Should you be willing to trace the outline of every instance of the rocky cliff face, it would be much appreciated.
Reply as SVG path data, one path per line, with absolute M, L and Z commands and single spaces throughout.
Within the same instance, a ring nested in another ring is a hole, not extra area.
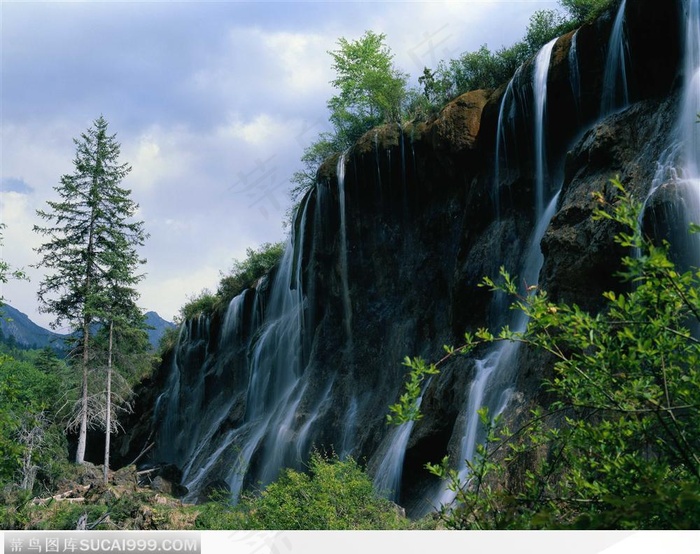
M 546 53 L 522 67 L 511 82 L 495 91 L 472 91 L 451 102 L 433 122 L 381 127 L 367 134 L 346 154 L 321 166 L 316 188 L 305 198 L 281 266 L 257 287 L 233 301 L 228 312 L 185 324 L 177 348 L 165 359 L 157 382 L 141 396 L 141 422 L 119 446 L 126 462 L 152 437 L 151 460 L 178 464 L 193 498 L 216 482 L 237 494 L 248 485 L 272 480 L 282 465 L 300 467 L 312 448 L 330 449 L 366 462 L 379 488 L 417 514 L 446 497 L 440 483 L 433 482 L 422 467 L 450 453 L 457 460 L 468 454 L 465 437 L 478 440 L 470 404 L 480 400 L 514 418 L 527 403 L 537 399 L 540 379 L 548 372 L 547 362 L 531 352 L 477 352 L 473 358 L 453 359 L 425 389 L 422 401 L 423 420 L 394 429 L 385 424 L 388 405 L 397 400 L 405 377 L 404 356 L 440 359 L 443 344 L 458 344 L 463 331 L 510 322 L 503 300 L 476 286 L 485 275 L 496 276 L 500 265 L 521 276 L 535 268 L 531 283 L 544 287 L 555 298 L 597 310 L 603 290 L 619 287 L 613 276 L 622 253 L 612 242 L 613 229 L 608 223 L 591 221 L 593 190 L 613 194 L 608 182 L 615 176 L 642 198 L 651 189 L 658 165 L 676 123 L 683 86 L 681 29 L 690 0 L 662 2 L 641 0 L 627 2 L 624 38 L 629 54 L 625 67 L 628 103 L 613 98 L 614 113 L 600 116 L 615 13 L 558 39 Z

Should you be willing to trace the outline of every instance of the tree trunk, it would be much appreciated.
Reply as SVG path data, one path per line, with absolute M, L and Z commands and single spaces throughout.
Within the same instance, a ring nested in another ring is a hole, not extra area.
M 83 310 L 83 352 L 82 360 L 83 364 L 82 387 L 79 438 L 76 454 L 76 463 L 80 464 L 84 463 L 86 447 L 88 418 L 88 388 L 89 344 L 91 317 L 86 311 L 86 305 L 90 296 L 90 292 L 92 284 L 92 275 L 94 263 L 95 208 L 93 205 L 91 212 L 87 249 L 85 276 L 85 294 Z M 91 190 L 91 195 L 95 196 L 98 184 L 97 178 L 93 176 L 93 184 Z
M 113 322 L 110 320 L 107 369 L 106 404 L 105 427 L 105 441 L 104 464 L 104 483 L 107 484 L 108 479 L 110 448 L 111 424 L 111 387 L 112 367 L 113 345 Z
M 85 317 L 83 321 L 83 342 L 82 365 L 82 389 L 81 393 L 80 418 L 79 436 L 76 454 L 75 462 L 79 464 L 84 463 L 86 447 L 88 415 L 88 377 L 89 355 L 89 341 L 90 323 L 89 318 Z

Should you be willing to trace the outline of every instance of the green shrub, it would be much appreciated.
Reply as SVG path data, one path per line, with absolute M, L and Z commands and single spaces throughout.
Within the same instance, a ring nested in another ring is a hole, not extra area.
M 246 252 L 247 257 L 243 260 L 234 260 L 230 273 L 222 276 L 216 294 L 207 289 L 205 289 L 197 295 L 189 298 L 187 303 L 181 307 L 178 315 L 175 319 L 179 323 L 204 315 L 209 315 L 218 310 L 225 310 L 231 300 L 248 288 L 254 286 L 255 282 L 269 272 L 280 260 L 284 251 L 284 242 L 264 243 L 258 249 L 248 248 Z M 177 331 L 173 331 L 162 344 L 160 351 L 176 338 Z
M 198 529 L 273 529 L 300 530 L 402 529 L 410 527 L 410 522 L 400 513 L 398 507 L 375 493 L 372 482 L 366 472 L 352 459 L 343 460 L 314 453 L 310 460 L 307 474 L 286 468 L 279 477 L 257 496 L 244 497 L 239 506 L 233 507 L 225 501 L 203 504 L 195 524 Z
M 217 296 L 213 294 L 207 289 L 205 289 L 197 295 L 189 298 L 187 303 L 180 308 L 179 314 L 176 320 L 180 322 L 199 317 L 199 316 L 211 314 L 219 303 Z
M 619 3 L 618 0 L 559 0 L 560 4 L 566 9 L 577 22 L 582 23 L 594 19 L 603 13 L 607 9 L 613 5 Z
M 270 271 L 280 260 L 284 251 L 284 242 L 264 243 L 256 250 L 249 247 L 246 251 L 247 257 L 243 260 L 235 260 L 229 274 L 221 278 L 217 292 L 217 296 L 221 304 L 227 305 L 233 298 L 254 285 L 256 281 Z
M 258 498 L 248 501 L 248 526 L 257 529 L 284 529 L 335 530 L 362 529 L 397 529 L 407 527 L 408 523 L 399 513 L 396 506 L 376 494 L 370 478 L 353 459 L 341 461 L 335 457 L 329 458 L 315 452 L 310 460 L 307 474 L 288 469 L 284 471 L 278 480 L 267 487 Z
M 239 530 L 246 529 L 246 514 L 241 508 L 231 505 L 229 498 L 222 498 L 197 506 L 198 513 L 194 525 L 196 529 L 211 530 Z

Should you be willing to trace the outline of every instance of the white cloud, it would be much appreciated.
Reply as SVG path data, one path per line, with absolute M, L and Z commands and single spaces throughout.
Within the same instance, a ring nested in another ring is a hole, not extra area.
M 332 73 L 329 67 L 329 57 L 327 53 L 336 37 L 332 37 L 328 35 L 285 32 L 279 32 L 261 36 L 262 40 L 268 50 L 268 57 L 277 60 L 277 72 L 279 76 L 278 89 L 298 99 L 311 96 L 316 97 L 322 94 L 330 94 L 331 89 L 329 82 L 332 78 Z
M 191 297 L 195 296 L 205 289 L 215 292 L 219 277 L 219 268 L 211 266 L 191 268 L 187 271 L 176 275 L 168 274 L 152 275 L 150 280 L 140 287 L 143 298 L 148 298 L 148 304 L 147 309 L 155 311 L 165 319 L 172 320 L 179 310 Z
M 16 280 L 12 279 L 7 283 L 3 284 L 1 294 L 6 302 L 26 313 L 35 321 L 45 326 L 51 321 L 51 317 L 44 314 L 39 314 L 37 307 L 36 291 L 43 272 L 31 267 L 38 262 L 38 255 L 32 250 L 41 244 L 41 237 L 32 230 L 34 224 L 42 223 L 36 216 L 35 211 L 37 207 L 35 195 L 3 191 L 0 201 L 1 220 L 6 226 L 3 232 L 2 259 L 8 263 L 14 269 L 22 269 L 30 280 Z
M 269 114 L 261 113 L 246 121 L 236 120 L 225 127 L 222 127 L 217 130 L 217 135 L 223 139 L 230 138 L 242 140 L 250 145 L 257 147 L 269 145 L 271 141 L 278 137 L 286 130 L 283 122 L 275 119 Z
M 137 194 L 149 197 L 159 194 L 167 194 L 168 188 L 191 172 L 193 163 L 196 158 L 196 137 L 182 125 L 165 128 L 157 124 L 148 127 L 134 137 L 120 135 L 118 139 L 122 141 L 122 158 L 132 166 L 132 171 L 128 177 L 128 184 Z

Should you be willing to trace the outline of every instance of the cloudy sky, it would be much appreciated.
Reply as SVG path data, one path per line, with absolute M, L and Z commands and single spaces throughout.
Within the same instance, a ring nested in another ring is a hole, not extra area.
M 487 43 L 493 50 L 521 39 L 530 16 L 535 10 L 557 8 L 557 1 L 468 0 L 456 2 L 1 2 L 2 79 L 1 160 L 1 219 L 6 225 L 2 257 L 12 265 L 26 268 L 32 281 L 8 283 L 1 292 L 7 301 L 46 327 L 52 316 L 36 312 L 36 292 L 42 273 L 30 267 L 38 260 L 33 250 L 41 241 L 32 231 L 36 211 L 57 197 L 54 189 L 62 174 L 73 173 L 74 139 L 103 114 L 122 147 L 121 160 L 134 168 L 122 185 L 130 189 L 150 237 L 142 253 L 148 260 L 141 289 L 141 306 L 171 320 L 188 298 L 205 288 L 215 290 L 220 274 L 245 255 L 246 248 L 287 238 L 282 223 L 289 204 L 289 180 L 305 147 L 328 128 L 326 102 L 333 94 L 329 50 L 334 50 L 339 36 L 353 41 L 369 29 L 386 34 L 397 67 L 410 74 L 414 84 L 423 69 Z

